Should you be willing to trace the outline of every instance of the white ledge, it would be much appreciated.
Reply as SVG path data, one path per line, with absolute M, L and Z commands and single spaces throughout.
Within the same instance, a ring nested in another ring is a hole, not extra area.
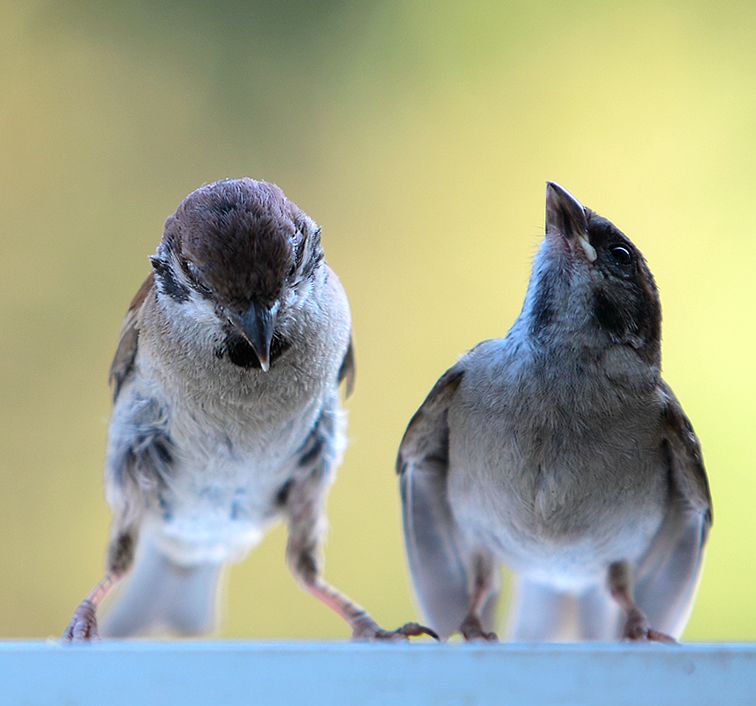
M 146 704 L 277 706 L 319 705 L 384 706 L 391 703 L 435 706 L 450 705 L 505 704 L 509 706 L 664 706 L 754 706 L 756 702 L 756 646 L 749 644 L 701 644 L 677 646 L 606 644 L 544 645 L 474 645 L 310 643 L 108 641 L 90 645 L 68 646 L 53 642 L 0 642 L 0 700 L 2 704 L 89 706 L 132 706 Z

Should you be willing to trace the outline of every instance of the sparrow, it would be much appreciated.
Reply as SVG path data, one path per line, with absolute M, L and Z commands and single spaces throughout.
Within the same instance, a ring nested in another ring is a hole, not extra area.
M 440 378 L 409 423 L 398 452 L 405 544 L 413 582 L 426 622 L 444 638 L 459 630 L 466 640 L 497 640 L 492 630 L 500 586 L 499 565 L 506 564 L 516 578 L 508 629 L 513 640 L 632 640 L 673 641 L 681 635 L 690 613 L 712 517 L 712 504 L 699 442 L 678 400 L 660 375 L 661 310 L 657 287 L 643 255 L 614 224 L 584 206 L 563 187 L 547 183 L 545 237 L 535 259 L 522 311 L 505 338 L 485 341 L 468 352 Z
M 325 526 L 325 499 L 346 445 L 345 419 L 338 396 L 341 381 L 351 393 L 355 371 L 348 300 L 339 279 L 325 262 L 319 226 L 272 184 L 245 178 L 207 184 L 187 196 L 167 222 L 149 274 L 128 309 L 110 372 L 113 401 L 106 464 L 106 495 L 113 517 L 104 577 L 78 606 L 63 639 L 88 640 L 98 636 L 97 607 L 121 580 L 129 576 L 103 626 L 103 636 L 122 637 L 159 630 L 181 635 L 200 634 L 213 628 L 218 577 L 224 564 L 240 561 L 278 519 L 288 523 L 287 561 L 300 585 L 350 623 L 355 639 L 400 639 L 431 632 L 411 622 L 394 631 L 382 630 L 364 610 L 329 585 L 323 578 L 321 551 Z

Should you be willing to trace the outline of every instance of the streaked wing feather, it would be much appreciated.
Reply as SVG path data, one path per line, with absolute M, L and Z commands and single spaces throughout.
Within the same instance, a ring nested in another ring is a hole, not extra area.
M 663 404 L 664 439 L 668 446 L 672 460 L 671 469 L 674 484 L 692 510 L 703 514 L 709 527 L 713 519 L 712 504 L 708 480 L 705 469 L 699 442 L 691 424 L 674 394 L 667 384 L 662 381 L 659 389 Z
M 410 422 L 399 449 L 397 467 L 400 477 L 405 543 L 412 579 L 424 618 L 444 638 L 458 629 L 467 611 L 470 599 L 469 578 L 473 555 L 460 536 L 447 499 L 448 441 L 447 410 L 463 376 L 460 366 L 455 366 L 442 376 Z M 486 607 L 484 618 L 489 624 L 492 620 L 496 601 L 494 596 Z
M 150 273 L 141 286 L 132 300 L 124 320 L 118 345 L 109 372 L 109 381 L 113 396 L 113 402 L 117 399 L 123 384 L 132 371 L 138 348 L 138 328 L 141 309 L 154 287 L 153 273 Z
M 712 521 L 712 503 L 699 442 L 688 419 L 670 388 L 662 382 L 659 389 L 662 402 L 663 441 L 667 454 L 671 496 L 667 515 L 651 547 L 639 566 L 636 590 L 636 602 L 647 614 L 652 627 L 679 637 L 688 619 L 699 578 L 705 544 Z

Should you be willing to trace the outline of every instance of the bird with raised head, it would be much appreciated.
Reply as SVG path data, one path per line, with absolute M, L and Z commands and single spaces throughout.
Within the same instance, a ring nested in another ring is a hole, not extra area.
M 275 185 L 246 178 L 208 184 L 191 193 L 168 219 L 148 277 L 129 307 L 110 373 L 114 404 L 110 425 L 106 470 L 107 498 L 114 514 L 105 575 L 78 607 L 64 637 L 73 641 L 97 637 L 97 607 L 110 591 L 129 575 L 103 625 L 103 635 L 118 637 L 162 631 L 185 635 L 207 632 L 214 624 L 217 582 L 223 565 L 242 559 L 277 519 L 288 523 L 287 563 L 303 587 L 347 620 L 356 639 L 400 639 L 427 631 L 412 622 L 394 631 L 382 630 L 365 611 L 323 581 L 321 549 L 325 523 L 325 499 L 345 447 L 345 421 L 337 391 L 342 380 L 350 392 L 354 375 L 350 311 L 342 284 L 324 260 L 319 227 Z
M 614 224 L 587 208 L 562 187 L 549 182 L 546 197 L 546 236 L 536 257 L 522 312 L 505 338 L 482 342 L 466 354 L 440 378 L 409 424 L 398 453 L 406 548 L 414 585 L 426 622 L 443 637 L 459 630 L 466 639 L 495 640 L 494 625 L 500 582 L 499 566 L 504 563 L 515 575 L 514 599 L 509 622 L 511 637 L 516 640 L 615 639 L 670 641 L 680 636 L 689 616 L 712 516 L 710 495 L 698 440 L 676 397 L 660 375 L 661 309 L 656 285 L 642 254 Z

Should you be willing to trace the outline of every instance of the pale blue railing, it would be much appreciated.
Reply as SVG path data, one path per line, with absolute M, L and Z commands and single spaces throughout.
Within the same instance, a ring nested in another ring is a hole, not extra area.
M 60 705 L 65 706 L 141 706 L 145 704 L 167 704 L 227 706 L 307 705 L 350 706 L 420 705 L 591 706 L 756 706 L 756 646 L 741 644 L 667 646 L 647 645 L 386 645 L 338 643 L 163 642 L 109 642 L 73 647 L 51 642 L 8 642 L 0 644 L 0 704 L 14 706 Z

